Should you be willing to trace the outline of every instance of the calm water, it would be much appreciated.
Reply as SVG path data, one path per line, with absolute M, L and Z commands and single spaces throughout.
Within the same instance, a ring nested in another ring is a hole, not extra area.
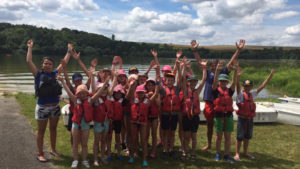
M 26 55 L 22 56 L 0 56 L 0 92 L 9 91 L 15 91 L 27 93 L 34 93 L 34 79 L 32 73 L 30 72 L 26 62 Z M 123 60 L 123 69 L 127 72 L 129 67 L 134 66 L 138 68 L 140 72 L 145 72 L 147 69 L 150 62 L 152 58 L 138 57 L 133 59 L 127 60 Z M 75 72 L 81 72 L 84 76 L 84 83 L 87 79 L 87 78 L 75 60 L 71 59 L 68 65 L 68 72 L 70 77 Z M 100 68 L 111 67 L 111 63 L 112 59 L 110 58 L 99 58 L 97 69 L 98 71 Z M 263 90 L 258 97 L 262 98 L 275 97 L 279 97 L 276 95 L 271 93 L 266 90 Z M 41 60 L 42 60 L 42 56 L 33 56 L 33 60 L 38 68 L 39 68 Z M 171 59 L 165 59 L 161 60 L 161 64 L 168 64 L 173 65 L 174 61 Z M 87 67 L 89 67 L 91 58 L 81 58 Z M 155 77 L 155 72 L 153 68 L 149 73 L 149 77 Z M 55 58 L 58 62 L 63 56 Z M 59 63 L 55 63 L 56 67 Z M 254 61 L 253 64 L 257 64 Z M 64 91 L 64 97 L 66 95 Z

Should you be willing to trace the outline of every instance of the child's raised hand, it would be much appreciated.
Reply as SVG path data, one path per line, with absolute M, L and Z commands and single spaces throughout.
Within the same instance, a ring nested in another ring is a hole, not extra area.
M 158 55 L 157 51 L 152 49 L 150 51 L 154 57 L 157 57 Z
M 95 68 L 96 67 L 98 63 L 98 59 L 96 58 L 94 58 L 91 62 L 91 66 Z
M 217 65 L 217 70 L 219 70 L 219 71 L 223 69 L 224 63 L 225 63 L 224 60 L 220 60 Z
M 236 45 L 237 49 L 241 50 L 244 46 L 245 44 L 245 40 L 241 39 L 238 44 L 236 41 Z
M 196 51 L 199 45 L 196 41 L 197 40 L 192 40 L 191 43 L 191 47 L 193 51 Z
M 58 75 L 57 78 L 59 81 L 63 82 L 63 77 L 60 75 Z
M 179 59 L 180 59 L 180 58 L 182 55 L 182 50 L 178 50 L 176 53 L 176 58 Z
M 119 56 L 115 56 L 114 55 L 113 62 L 118 63 L 116 62 L 122 63 L 122 58 Z
M 69 43 L 68 43 L 67 47 L 68 45 L 68 50 L 71 51 L 73 51 L 73 44 Z
M 33 40 L 29 39 L 31 40 L 28 40 L 27 44 L 28 48 L 33 48 L 33 44 L 34 44 Z

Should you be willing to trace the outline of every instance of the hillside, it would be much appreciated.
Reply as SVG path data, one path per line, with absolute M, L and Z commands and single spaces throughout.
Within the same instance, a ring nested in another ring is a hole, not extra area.
M 188 45 L 160 44 L 148 43 L 142 43 L 119 41 L 105 37 L 105 36 L 92 33 L 64 28 L 60 30 L 49 29 L 47 28 L 28 25 L 14 25 L 7 23 L 0 23 L 0 54 L 26 53 L 27 49 L 26 43 L 28 39 L 33 39 L 35 43 L 34 49 L 33 50 L 34 54 L 53 55 L 63 55 L 66 51 L 67 43 L 73 43 L 76 50 L 81 52 L 85 56 L 98 56 L 111 57 L 115 55 L 119 55 L 123 57 L 136 57 L 147 56 L 151 58 L 150 49 L 156 49 L 159 53 L 159 57 L 164 57 L 166 58 L 175 57 L 177 49 L 183 49 L 183 55 L 193 58 L 193 53 Z M 300 47 L 276 47 L 254 46 L 246 46 L 244 50 L 240 54 L 239 58 L 244 59 L 295 59 L 300 60 Z M 231 57 L 235 50 L 235 46 L 206 46 L 198 50 L 201 56 L 205 58 L 210 58 L 227 59 Z

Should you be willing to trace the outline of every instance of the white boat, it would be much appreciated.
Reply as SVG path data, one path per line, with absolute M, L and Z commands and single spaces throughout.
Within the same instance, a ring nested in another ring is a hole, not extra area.
M 300 106 L 300 98 L 286 97 L 280 97 L 282 98 L 277 98 L 283 103 L 288 103 L 295 104 Z
M 269 102 L 256 102 L 256 115 L 253 120 L 254 120 L 254 123 L 270 123 L 277 122 L 277 118 L 278 114 L 276 109 L 274 108 L 274 104 Z M 238 117 L 236 114 L 236 110 L 238 110 L 238 108 L 234 101 L 234 106 L 233 106 L 235 111 L 233 112 L 234 120 L 237 121 Z
M 68 125 L 69 115 L 70 112 L 69 111 L 70 104 L 67 104 L 61 108 L 61 112 L 64 124 L 66 127 Z
M 274 103 L 274 106 L 275 108 L 278 112 L 278 122 L 286 124 L 288 124 L 300 126 L 300 103 L 299 105 L 295 104 L 283 103 Z

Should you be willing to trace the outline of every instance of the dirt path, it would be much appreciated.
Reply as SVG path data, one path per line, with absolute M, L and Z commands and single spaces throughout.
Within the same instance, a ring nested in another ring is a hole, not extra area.
M 16 102 L 15 98 L 6 98 L 0 95 L 0 156 L 0 169 L 31 169 L 56 168 L 49 162 L 45 163 L 41 163 L 36 160 L 36 154 L 37 150 L 35 136 L 30 125 L 28 123 L 24 116 L 20 114 L 20 107 Z

